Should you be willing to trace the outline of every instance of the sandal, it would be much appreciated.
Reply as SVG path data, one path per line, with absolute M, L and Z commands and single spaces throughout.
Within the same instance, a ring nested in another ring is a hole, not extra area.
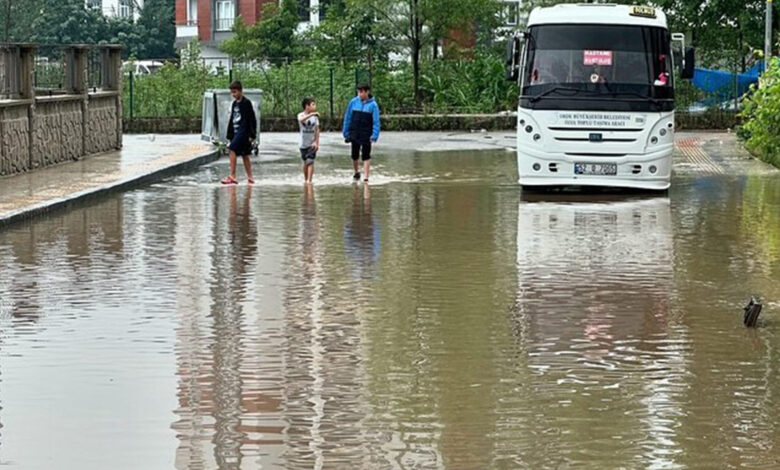
M 221 184 L 226 185 L 236 185 L 239 183 L 238 182 L 234 177 L 230 176 L 228 176 L 220 181 Z
M 248 178 L 247 180 L 248 184 L 252 184 L 253 185 L 255 184 L 255 180 L 252 178 Z

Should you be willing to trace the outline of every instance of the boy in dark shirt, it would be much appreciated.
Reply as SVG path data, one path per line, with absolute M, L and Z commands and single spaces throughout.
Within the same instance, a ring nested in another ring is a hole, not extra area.
M 249 185 L 255 183 L 252 176 L 251 161 L 250 157 L 252 150 L 253 141 L 257 138 L 257 121 L 253 106 L 250 100 L 243 96 L 243 88 L 241 82 L 235 81 L 230 84 L 230 90 L 234 100 L 231 106 L 231 111 L 227 131 L 227 137 L 230 142 L 228 148 L 230 152 L 230 175 L 222 180 L 221 184 L 238 184 L 236 177 L 236 171 L 237 155 L 242 157 Z

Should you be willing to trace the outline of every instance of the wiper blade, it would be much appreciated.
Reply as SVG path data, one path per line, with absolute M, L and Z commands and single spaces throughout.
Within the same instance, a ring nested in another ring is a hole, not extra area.
M 647 100 L 656 105 L 661 105 L 659 100 L 648 95 L 642 94 L 637 92 L 625 91 L 611 91 L 609 95 L 616 96 L 620 95 L 629 96 L 633 96 L 642 99 Z
M 536 103 L 542 98 L 553 93 L 564 91 L 572 92 L 574 94 L 584 91 L 578 88 L 557 86 L 552 88 L 538 94 L 530 98 L 529 101 L 532 103 Z

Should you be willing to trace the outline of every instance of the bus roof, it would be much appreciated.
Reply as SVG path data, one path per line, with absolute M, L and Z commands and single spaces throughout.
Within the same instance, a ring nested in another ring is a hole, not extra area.
M 640 7 L 629 5 L 579 3 L 581 4 L 560 4 L 550 7 L 538 7 L 533 9 L 529 16 L 527 26 L 534 26 L 546 24 L 600 24 L 623 25 L 652 26 L 667 29 L 666 14 L 658 8 Z

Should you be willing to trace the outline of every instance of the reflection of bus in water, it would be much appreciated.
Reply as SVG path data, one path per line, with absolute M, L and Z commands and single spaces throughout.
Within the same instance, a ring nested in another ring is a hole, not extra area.
M 653 8 L 610 4 L 563 4 L 552 7 L 534 9 L 529 16 L 527 31 L 511 43 L 509 56 L 510 77 L 520 83 L 521 93 L 518 114 L 518 167 L 520 183 L 525 186 L 606 186 L 665 191 L 670 186 L 674 140 L 674 83 L 671 40 L 664 13 Z M 689 49 L 684 60 L 681 78 L 690 78 L 693 73 L 693 54 Z
M 615 337 L 642 336 L 664 328 L 673 282 L 673 246 L 669 198 L 653 198 L 627 201 L 594 203 L 521 202 L 518 215 L 518 310 L 525 327 L 532 328 L 534 338 L 557 336 L 565 343 L 574 338 L 598 341 L 598 337 L 610 344 Z
M 631 462 L 641 467 L 675 467 L 680 446 L 678 431 L 689 361 L 684 345 L 686 334 L 673 313 L 674 277 L 674 250 L 670 202 L 666 197 L 612 202 L 520 202 L 518 211 L 517 258 L 518 288 L 511 326 L 515 342 L 524 353 L 516 361 L 524 367 L 523 386 L 529 393 L 506 411 L 507 416 L 536 415 L 542 409 L 545 418 L 524 420 L 523 434 L 545 436 L 533 458 L 591 466 L 608 467 L 617 462 Z M 559 426 L 558 432 L 546 434 L 553 426 Z

